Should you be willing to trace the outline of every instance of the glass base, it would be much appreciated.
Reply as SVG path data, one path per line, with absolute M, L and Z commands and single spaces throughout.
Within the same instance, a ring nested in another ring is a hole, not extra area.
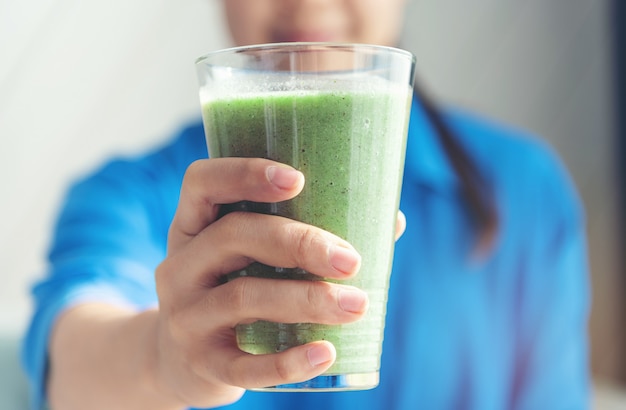
M 307 381 L 296 383 L 273 386 L 261 388 L 251 389 L 252 391 L 271 392 L 332 392 L 360 390 L 366 390 L 375 388 L 379 383 L 379 372 L 372 372 L 370 373 L 364 373 L 340 375 L 321 375 Z

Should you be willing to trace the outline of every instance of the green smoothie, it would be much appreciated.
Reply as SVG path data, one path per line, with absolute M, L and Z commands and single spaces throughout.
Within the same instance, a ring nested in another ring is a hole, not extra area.
M 331 84 L 321 90 L 287 91 L 248 94 L 231 99 L 225 97 L 203 102 L 203 115 L 210 157 L 262 157 L 289 164 L 303 172 L 307 181 L 303 192 L 293 200 L 275 204 L 236 204 L 235 209 L 276 214 L 321 227 L 349 241 L 362 255 L 362 267 L 355 279 L 345 282 L 369 292 L 370 308 L 365 318 L 353 324 L 334 326 L 307 323 L 283 324 L 261 321 L 237 327 L 237 337 L 241 349 L 254 354 L 272 353 L 315 340 L 329 340 L 337 348 L 337 359 L 326 375 L 377 372 L 379 368 L 387 290 L 393 252 L 395 228 L 404 159 L 411 91 L 409 87 L 392 87 L 381 82 L 381 87 L 354 87 L 348 91 L 334 91 Z M 275 268 L 256 263 L 232 275 L 314 280 L 322 279 L 298 269 Z

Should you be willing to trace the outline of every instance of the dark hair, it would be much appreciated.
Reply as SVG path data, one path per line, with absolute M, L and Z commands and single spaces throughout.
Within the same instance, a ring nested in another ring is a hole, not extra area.
M 460 142 L 455 132 L 446 121 L 442 112 L 426 92 L 416 79 L 414 87 L 415 95 L 421 103 L 428 119 L 432 124 L 446 155 L 450 162 L 461 184 L 461 193 L 466 205 L 469 217 L 476 229 L 477 239 L 475 250 L 483 254 L 492 247 L 499 225 L 499 218 L 490 186 L 470 156 Z

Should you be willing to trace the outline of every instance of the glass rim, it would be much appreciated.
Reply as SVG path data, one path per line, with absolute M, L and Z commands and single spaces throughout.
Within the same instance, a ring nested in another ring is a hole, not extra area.
M 410 51 L 396 47 L 364 43 L 336 42 L 278 42 L 276 43 L 268 43 L 229 47 L 209 52 L 199 57 L 195 61 L 196 66 L 206 62 L 212 58 L 223 55 L 232 55 L 252 51 L 270 51 L 274 50 L 281 51 L 294 51 L 299 49 L 320 50 L 368 50 L 378 53 L 385 53 L 407 58 L 414 64 L 416 60 L 416 56 Z

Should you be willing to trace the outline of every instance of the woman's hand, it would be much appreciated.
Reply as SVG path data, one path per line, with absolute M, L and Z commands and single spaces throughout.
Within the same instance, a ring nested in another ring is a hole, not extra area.
M 234 328 L 239 323 L 251 322 L 259 319 L 285 323 L 310 322 L 330 324 L 348 323 L 361 319 L 367 308 L 367 295 L 356 288 L 324 282 L 276 280 L 245 277 L 220 285 L 222 276 L 256 261 L 272 266 L 299 267 L 323 277 L 337 279 L 349 278 L 357 273 L 361 258 L 349 243 L 323 230 L 285 218 L 254 213 L 234 212 L 217 219 L 220 204 L 232 203 L 244 200 L 260 202 L 280 202 L 296 196 L 305 184 L 303 174 L 291 168 L 265 159 L 224 158 L 198 161 L 190 166 L 184 178 L 178 209 L 170 228 L 167 259 L 157 268 L 156 281 L 160 305 L 158 310 L 156 376 L 159 386 L 177 397 L 185 406 L 206 407 L 228 404 L 239 399 L 245 389 L 304 381 L 323 373 L 335 360 L 335 348 L 328 342 L 315 342 L 270 355 L 251 355 L 238 350 Z
M 300 267 L 320 276 L 341 279 L 356 275 L 361 258 L 347 242 L 325 231 L 283 217 L 235 212 L 218 219 L 219 204 L 248 200 L 263 202 L 283 201 L 298 195 L 305 181 L 301 173 L 266 159 L 230 159 L 199 160 L 189 168 L 184 180 L 178 209 L 170 228 L 167 257 L 157 269 L 156 276 L 159 308 L 137 313 L 133 308 L 99 302 L 84 302 L 65 311 L 56 322 L 50 340 L 47 394 L 51 408 L 80 409 L 88 402 L 93 409 L 129 409 L 144 408 L 169 410 L 190 407 L 209 407 L 227 404 L 240 399 L 244 389 L 304 381 L 324 372 L 334 362 L 335 350 L 329 342 L 315 342 L 270 355 L 250 356 L 237 348 L 234 329 L 237 324 L 262 319 L 281 322 L 313 322 L 335 324 L 352 322 L 362 317 L 368 305 L 366 293 L 354 288 L 325 282 L 275 280 L 247 277 L 220 284 L 223 275 L 257 261 L 273 266 Z M 404 217 L 398 214 L 397 237 L 404 229 Z

